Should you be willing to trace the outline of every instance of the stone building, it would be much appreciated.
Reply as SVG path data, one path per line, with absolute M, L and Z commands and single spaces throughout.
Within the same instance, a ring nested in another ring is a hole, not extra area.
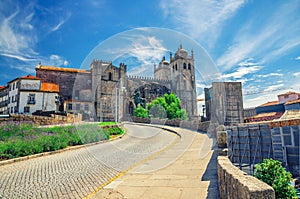
M 243 123 L 244 122 L 243 118 L 243 103 L 242 90 L 242 86 L 241 82 L 213 82 L 211 88 L 205 88 L 205 96 L 206 116 L 208 120 L 215 124 L 224 125 L 228 125 L 228 126 L 236 124 Z
M 48 82 L 56 83 L 61 87 L 60 91 L 64 101 L 63 109 L 74 113 L 79 112 L 83 114 L 85 119 L 92 118 L 96 120 L 105 121 L 115 120 L 116 121 L 127 119 L 132 115 L 135 107 L 140 103 L 144 104 L 166 93 L 175 93 L 180 99 L 182 103 L 182 108 L 186 109 L 187 113 L 190 118 L 197 116 L 196 95 L 194 63 L 194 58 L 193 51 L 190 57 L 187 51 L 180 46 L 174 56 L 170 55 L 170 63 L 164 57 L 158 66 L 154 65 L 154 77 L 133 77 L 127 75 L 127 66 L 122 62 L 118 67 L 113 65 L 112 62 L 107 62 L 100 60 L 93 60 L 90 66 L 90 70 L 85 70 L 66 68 L 62 68 L 38 65 L 36 68 L 36 76 Z

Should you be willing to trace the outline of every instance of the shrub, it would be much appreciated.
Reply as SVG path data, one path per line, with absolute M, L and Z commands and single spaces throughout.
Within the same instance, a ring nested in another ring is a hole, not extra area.
M 43 152 L 52 151 L 65 148 L 68 146 L 71 146 L 100 141 L 102 140 L 109 139 L 110 135 L 122 134 L 123 130 L 118 127 L 109 128 L 105 129 L 100 128 L 99 123 L 93 124 L 85 124 L 76 126 L 58 126 L 47 128 L 35 128 L 32 124 L 28 123 L 12 123 L 0 124 L 0 160 L 4 160 Z
M 292 177 L 291 173 L 286 171 L 285 170 L 282 166 L 282 163 L 277 160 L 269 159 L 264 159 L 263 162 L 256 165 L 256 171 L 254 175 L 255 177 L 273 187 L 273 188 L 275 192 L 276 198 L 285 199 L 295 198 L 296 196 L 296 192 L 295 190 L 290 184 Z
M 135 110 L 134 108 L 134 116 L 144 118 L 148 118 L 148 110 L 143 108 L 140 104 L 139 104 Z

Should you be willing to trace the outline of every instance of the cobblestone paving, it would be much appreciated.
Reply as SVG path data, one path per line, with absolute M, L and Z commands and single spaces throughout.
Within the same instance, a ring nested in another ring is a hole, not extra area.
M 125 125 L 129 132 L 123 139 L 116 141 L 92 146 L 48 156 L 37 158 L 2 166 L 0 168 L 0 198 L 6 199 L 39 198 L 83 198 L 92 192 L 98 187 L 116 175 L 121 171 L 125 170 L 134 164 L 148 157 L 157 151 L 162 149 L 172 143 L 177 138 L 172 134 L 164 131 L 149 127 L 143 127 L 132 125 Z

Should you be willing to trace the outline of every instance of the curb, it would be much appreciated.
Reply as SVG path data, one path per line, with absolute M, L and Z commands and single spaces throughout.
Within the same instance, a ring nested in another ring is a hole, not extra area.
M 114 140 L 122 139 L 125 135 L 127 130 L 128 129 L 124 128 L 124 133 L 121 135 L 112 139 L 99 141 L 99 142 L 90 143 L 82 145 L 73 146 L 62 149 L 61 149 L 54 151 L 47 152 L 31 155 L 17 158 L 1 161 L 0 162 L 0 166 L 11 164 L 16 162 L 20 162 L 23 161 L 40 157 L 47 156 L 60 153 L 67 151 L 79 149 L 81 148 L 90 146 L 104 143 L 109 142 L 116 141 Z
M 175 134 L 181 138 L 182 137 L 181 134 L 174 130 L 170 129 L 168 129 L 173 127 L 169 127 L 169 128 L 161 125 L 153 124 L 138 123 L 128 122 L 124 122 L 123 124 L 139 125 L 140 126 L 148 126 L 152 127 L 157 128 L 168 131 Z

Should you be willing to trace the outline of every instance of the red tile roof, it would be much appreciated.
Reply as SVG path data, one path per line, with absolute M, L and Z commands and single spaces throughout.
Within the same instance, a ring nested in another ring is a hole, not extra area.
M 266 121 L 271 121 L 275 119 L 278 119 L 285 113 L 281 112 L 272 112 L 268 113 L 262 113 L 246 119 L 249 121 L 247 122 L 252 123 Z
M 275 105 L 279 104 L 279 101 L 270 101 L 272 102 L 268 102 L 261 105 L 258 107 L 269 106 Z
M 57 84 L 51 83 L 45 83 L 43 82 L 41 87 L 41 91 L 50 92 L 59 92 L 59 86 Z
M 36 68 L 36 70 L 44 70 L 59 71 L 64 72 L 79 73 L 87 73 L 87 74 L 91 72 L 88 70 L 77 69 L 71 68 L 63 68 L 51 66 L 46 66 L 38 65 Z

